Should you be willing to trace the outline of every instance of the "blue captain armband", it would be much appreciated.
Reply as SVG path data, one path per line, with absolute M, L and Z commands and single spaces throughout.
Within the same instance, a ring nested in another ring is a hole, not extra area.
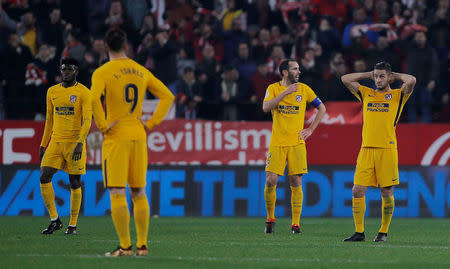
M 322 103 L 322 101 L 317 97 L 310 103 L 316 107 L 316 108 L 319 107 Z

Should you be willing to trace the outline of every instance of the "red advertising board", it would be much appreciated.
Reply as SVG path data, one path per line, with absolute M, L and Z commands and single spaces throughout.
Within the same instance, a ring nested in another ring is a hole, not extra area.
M 234 122 L 167 120 L 157 127 L 148 136 L 149 164 L 160 164 L 247 165 L 263 165 L 271 134 L 271 122 Z M 400 124 L 397 128 L 397 132 L 399 152 L 399 164 L 404 165 L 450 165 L 450 124 Z M 361 124 L 321 124 L 307 141 L 308 159 L 308 164 L 322 164 L 326 165 L 355 164 L 361 141 Z M 44 127 L 44 122 L 20 121 L 0 121 L 0 144 L 1 149 L 0 162 L 6 164 L 30 163 L 39 164 L 38 150 Z M 101 164 L 101 134 L 93 129 L 88 137 L 88 164 Z

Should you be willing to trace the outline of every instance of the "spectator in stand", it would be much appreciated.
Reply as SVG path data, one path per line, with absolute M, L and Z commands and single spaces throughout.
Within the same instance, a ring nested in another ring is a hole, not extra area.
M 321 88 L 322 76 L 322 71 L 319 66 L 316 62 L 315 57 L 315 52 L 313 48 L 307 48 L 304 52 L 302 57 L 300 61 L 300 70 L 301 72 L 300 77 L 300 81 L 308 85 L 314 89 Z
M 373 21 L 376 23 L 387 23 L 390 17 L 389 7 L 387 1 L 385 0 L 377 0 L 375 4 L 375 11 Z
M 325 84 L 322 90 L 319 90 L 318 94 L 324 102 L 331 101 L 348 101 L 353 100 L 353 96 L 344 86 L 341 81 L 341 76 L 347 73 L 347 70 L 343 55 L 341 52 L 333 52 L 331 55 L 328 70 L 326 70 L 324 78 Z
M 355 73 L 359 73 L 368 72 L 366 61 L 362 58 L 354 61 L 353 66 L 353 72 Z M 374 89 L 376 88 L 376 86 L 373 80 L 374 79 L 362 79 L 364 80 L 360 80 L 359 83 L 364 86 Z
M 73 28 L 71 24 L 67 24 L 66 27 L 66 45 L 64 49 L 62 54 L 62 58 L 73 58 L 77 60 L 78 62 L 82 62 L 86 48 L 79 40 L 81 34 L 79 29 L 77 28 Z
M 106 50 L 105 42 L 103 38 L 104 37 L 98 36 L 94 36 L 91 41 L 92 47 L 91 52 L 94 59 L 94 63 L 96 67 L 98 67 L 104 64 L 108 60 L 108 56 Z M 85 85 L 87 84 L 82 84 Z
M 107 32 L 109 29 L 118 27 L 125 31 L 128 39 L 133 45 L 138 43 L 136 35 L 136 32 L 133 27 L 133 22 L 128 18 L 123 10 L 122 4 L 120 0 L 112 0 L 111 3 L 108 16 L 104 21 L 102 32 Z
M 66 22 L 61 19 L 61 9 L 56 7 L 52 9 L 49 15 L 49 20 L 42 25 L 38 28 L 39 32 L 38 34 L 40 42 L 47 44 L 55 48 L 55 55 L 61 55 L 64 47 L 64 30 L 66 26 Z
M 222 43 L 213 31 L 212 26 L 207 23 L 205 23 L 201 25 L 201 32 L 199 36 L 197 36 L 195 44 L 196 54 L 196 60 L 201 62 L 202 58 L 202 50 L 205 45 L 208 44 L 212 45 L 214 47 L 216 60 L 218 61 L 222 61 L 223 57 L 224 49 L 224 47 Z
M 147 36 L 149 33 L 152 36 L 156 35 L 157 25 L 154 15 L 153 17 L 153 14 L 149 13 L 150 14 L 145 15 L 142 21 L 142 24 L 139 31 L 139 40 L 141 40 Z
M 450 62 L 450 51 L 442 61 L 440 75 L 437 85 L 438 92 L 437 93 L 437 99 L 436 97 L 438 103 L 437 108 L 438 113 L 438 118 L 440 122 L 449 122 L 450 120 Z
M 418 31 L 414 35 L 414 40 L 407 50 L 407 59 L 406 57 L 407 64 L 406 73 L 410 74 L 416 77 L 417 82 L 415 88 L 414 94 L 412 94 L 408 103 L 408 118 L 409 122 L 417 122 L 418 118 L 417 114 L 420 109 L 421 113 L 421 121 L 425 123 L 431 122 L 431 108 L 433 101 L 433 91 L 435 91 L 436 83 L 438 76 L 439 64 L 436 52 L 427 42 L 427 37 L 425 32 Z
M 367 37 L 370 42 L 375 43 L 377 38 L 377 34 L 369 30 L 367 26 L 373 23 L 371 20 L 367 19 L 366 11 L 362 8 L 358 8 L 353 11 L 353 22 L 345 26 L 345 27 L 342 39 L 342 43 L 344 47 L 349 47 L 352 43 L 352 38 L 358 37 L 362 35 Z
M 96 0 L 94 1 L 86 1 L 86 5 L 87 11 L 85 24 L 87 25 L 89 33 L 96 35 L 100 34 L 104 21 L 108 14 L 109 4 L 110 0 Z
M 18 33 L 21 39 L 23 44 L 29 48 L 33 56 L 37 53 L 37 33 L 36 20 L 32 12 L 27 12 L 22 16 L 23 27 L 22 29 L 18 31 Z
M 48 85 L 53 85 L 57 74 L 59 65 L 55 57 L 54 51 L 52 51 L 46 44 L 40 45 L 40 47 L 34 61 L 28 64 L 25 76 L 25 82 L 27 94 L 31 97 L 32 101 L 29 105 L 32 110 L 29 112 L 31 117 L 43 119 L 45 118 L 46 104 L 46 92 L 48 88 Z
M 204 46 L 202 54 L 203 54 L 203 60 L 197 63 L 196 69 L 200 75 L 199 79 L 203 86 L 203 95 L 206 100 L 212 100 L 215 98 L 216 94 L 214 90 L 218 82 L 218 78 L 220 70 L 220 63 L 216 61 L 214 47 L 209 44 Z
M 397 54 L 388 38 L 384 36 L 380 36 L 377 41 L 376 46 L 367 50 L 365 55 L 369 66 L 374 66 L 378 63 L 384 61 L 390 63 L 392 67 L 392 70 L 401 70 L 402 60 L 398 52 Z
M 341 46 L 340 41 L 340 36 L 338 31 L 334 26 L 333 27 L 331 22 L 332 18 L 328 17 L 322 17 L 320 21 L 319 27 L 317 31 L 317 42 L 321 45 L 325 55 L 326 55 L 328 58 L 332 50 L 340 49 Z
M 280 76 L 278 69 L 279 66 L 281 62 L 285 57 L 285 53 L 281 45 L 275 45 L 273 47 L 272 45 L 272 50 L 270 58 L 268 60 L 268 64 L 269 72 L 278 75 L 276 76 Z
M 264 59 L 269 58 L 272 50 L 272 42 L 269 30 L 264 28 L 260 30 L 258 37 L 258 43 L 251 49 L 254 53 L 255 57 Z
M 201 85 L 196 81 L 194 69 L 190 67 L 186 67 L 182 78 L 176 81 L 173 87 L 175 92 L 176 100 L 175 99 L 176 107 L 176 118 L 193 119 L 197 119 L 198 115 L 198 104 L 203 101 L 201 89 Z
M 179 78 L 182 78 L 185 74 L 185 69 L 188 67 L 192 69 L 193 71 L 195 68 L 195 62 L 194 58 L 193 51 L 186 46 L 186 47 L 181 46 L 178 50 L 177 59 L 177 68 L 178 72 L 177 74 Z
M 231 65 L 238 70 L 242 85 L 241 86 L 245 88 L 248 88 L 250 83 L 250 77 L 257 71 L 257 67 L 255 63 L 250 56 L 249 47 L 249 45 L 245 42 L 243 42 L 238 45 L 238 56 L 237 58 L 233 60 Z
M 24 83 L 26 68 L 28 64 L 32 61 L 32 56 L 28 47 L 20 43 L 20 38 L 15 32 L 9 35 L 8 46 L 2 61 L 2 75 L 4 80 L 3 84 L 5 88 L 5 97 L 8 101 L 5 105 L 5 109 L 8 119 L 16 119 L 23 118 L 23 108 L 28 108 L 24 105 L 29 101 L 29 96 L 26 95 L 24 91 Z
M 230 66 L 225 66 L 221 81 L 218 86 L 218 90 L 219 89 L 217 98 L 222 106 L 222 114 L 220 118 L 222 120 L 229 120 L 234 121 L 242 119 L 244 115 L 240 114 L 240 108 L 244 102 L 248 102 L 246 89 L 241 87 L 239 81 L 239 75 L 238 71 L 234 68 Z
M 169 40 L 169 34 L 167 30 L 163 29 L 159 29 L 155 37 L 156 40 L 150 49 L 150 54 L 153 59 L 154 63 L 154 67 L 153 72 L 157 78 L 161 80 L 166 86 L 173 82 L 177 79 L 177 69 L 176 71 L 177 63 L 177 45 L 173 41 Z
M 126 12 L 126 18 L 130 18 L 130 22 L 133 22 L 131 26 L 133 30 L 139 30 L 143 22 L 144 17 L 147 15 L 150 10 L 151 6 L 151 1 L 143 0 L 125 0 L 123 3 L 125 8 L 124 8 Z
M 279 77 L 273 74 L 274 73 L 269 73 L 269 69 L 267 65 L 267 61 L 263 59 L 258 62 L 257 68 L 257 72 L 252 75 L 250 81 L 250 101 L 253 105 L 251 110 L 252 120 L 267 120 L 270 118 L 269 114 L 264 114 L 261 108 L 264 98 L 267 87 L 271 84 L 279 80 Z
M 150 50 L 153 45 L 155 41 L 152 34 L 151 33 L 147 33 L 141 42 L 137 49 L 136 61 L 148 69 L 154 69 L 154 64 L 152 56 L 151 58 Z
M 244 42 L 248 42 L 248 35 L 246 29 L 247 29 L 246 22 L 243 18 L 244 14 L 240 14 L 240 15 L 234 18 L 232 22 L 232 26 L 231 30 L 226 30 L 221 28 L 220 22 L 218 27 L 219 33 L 222 37 L 224 41 L 223 42 L 224 53 L 223 62 L 228 64 L 237 57 L 237 48 L 240 43 Z

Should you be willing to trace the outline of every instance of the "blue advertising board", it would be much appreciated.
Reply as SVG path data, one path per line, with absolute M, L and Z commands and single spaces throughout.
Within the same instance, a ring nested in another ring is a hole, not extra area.
M 151 206 L 151 214 L 165 216 L 248 216 L 252 217 L 265 216 L 264 190 L 265 180 L 264 168 L 259 166 L 151 166 L 147 173 L 147 193 Z M 440 166 L 402 166 L 400 170 L 400 184 L 394 191 L 396 205 L 394 213 L 395 217 L 423 217 L 444 218 L 450 216 L 450 186 L 449 182 L 450 168 Z M 348 166 L 309 166 L 309 173 L 304 176 L 302 181 L 304 197 L 302 217 L 352 217 L 351 203 L 352 195 L 351 190 L 353 181 L 354 167 Z M 47 214 L 40 192 L 39 175 L 39 167 L 31 165 L 0 166 L 0 216 L 10 216 L 25 215 L 42 216 Z M 103 187 L 103 181 L 100 167 L 95 166 L 87 168 L 87 174 L 82 176 L 83 200 L 80 214 L 87 216 L 102 216 L 110 213 L 110 201 L 108 193 Z M 54 175 L 53 180 L 58 215 L 65 216 L 70 214 L 70 191 L 67 173 L 60 171 Z M 277 200 L 276 217 L 290 216 L 290 191 L 287 177 L 280 177 L 277 189 Z M 381 207 L 380 190 L 376 188 L 369 188 L 366 194 L 366 216 L 381 216 Z M 133 206 L 128 195 L 129 206 Z

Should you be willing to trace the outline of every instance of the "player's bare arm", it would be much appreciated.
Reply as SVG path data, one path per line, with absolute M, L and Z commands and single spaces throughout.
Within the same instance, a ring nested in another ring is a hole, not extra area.
M 401 80 L 403 83 L 401 87 L 403 93 L 408 94 L 410 94 L 413 90 L 416 83 L 416 78 L 413 76 L 408 74 L 400 73 L 396 73 L 394 72 L 392 73 L 394 80 Z
M 358 81 L 363 79 L 372 78 L 373 80 L 373 73 L 371 72 L 366 72 L 362 73 L 352 73 L 344 75 L 341 78 L 341 80 L 346 87 L 353 93 L 356 93 L 358 90 L 360 85 Z
M 317 127 L 320 122 L 324 116 L 326 112 L 326 109 L 324 104 L 322 103 L 317 107 L 318 111 L 318 112 L 315 117 L 315 118 L 309 127 L 299 132 L 299 138 L 303 140 L 305 140 L 312 135 L 312 134 Z
M 295 83 L 290 85 L 283 91 L 283 92 L 274 98 L 270 100 L 266 101 L 263 102 L 263 111 L 266 113 L 270 112 L 272 109 L 276 107 L 281 100 L 288 95 L 297 91 L 297 90 L 299 83 Z

